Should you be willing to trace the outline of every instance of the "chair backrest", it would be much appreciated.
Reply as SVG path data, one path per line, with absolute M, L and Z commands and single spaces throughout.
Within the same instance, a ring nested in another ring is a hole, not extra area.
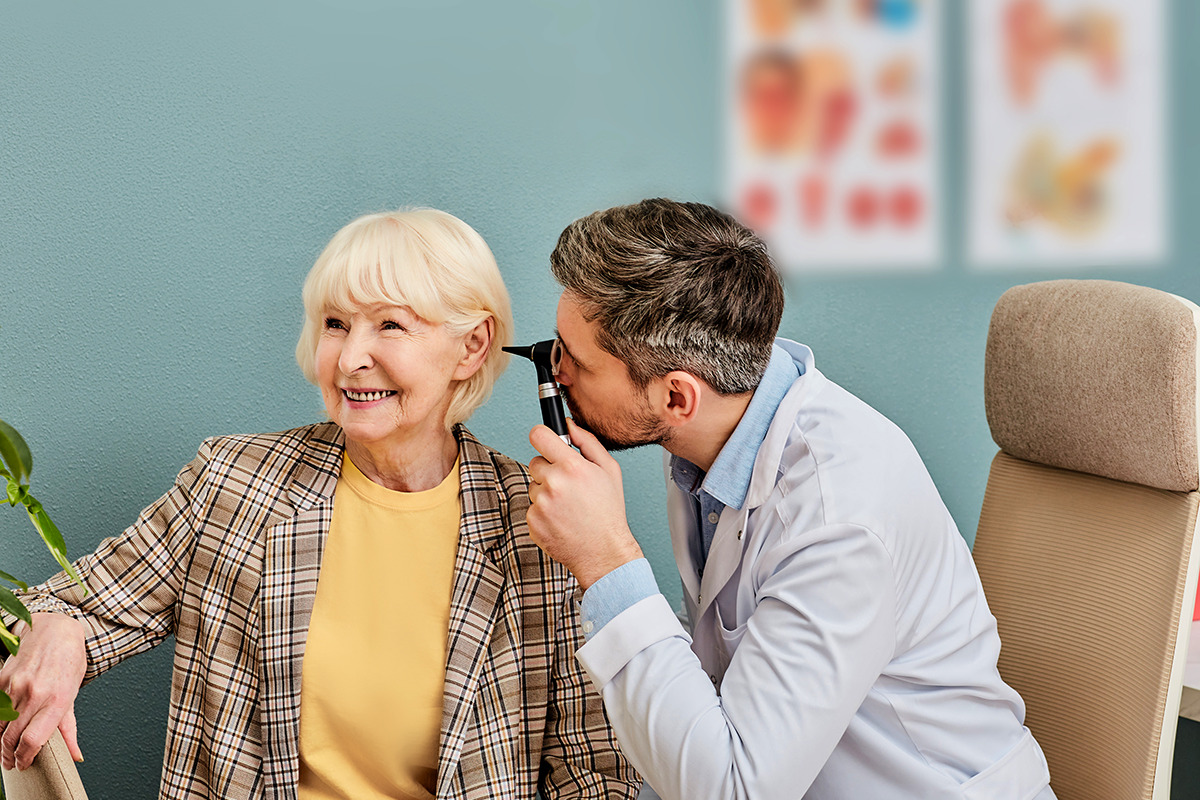
M 1027 702 L 1027 723 L 1045 752 L 1059 800 L 1121 800 L 1166 798 L 1198 570 L 1196 527 L 1200 465 L 1197 449 L 1197 323 L 1200 307 L 1158 290 L 1112 282 L 1070 280 L 1017 286 L 1005 293 L 993 311 L 986 353 L 985 398 L 990 429 L 1001 450 L 992 463 L 974 550 L 975 559 L 1001 638 L 1000 672 Z
M 74 762 L 60 733 L 56 730 L 50 740 L 37 755 L 33 763 L 27 770 L 21 771 L 0 769 L 0 775 L 6 800 L 88 800 Z M 0 665 L 5 660 L 0 657 Z

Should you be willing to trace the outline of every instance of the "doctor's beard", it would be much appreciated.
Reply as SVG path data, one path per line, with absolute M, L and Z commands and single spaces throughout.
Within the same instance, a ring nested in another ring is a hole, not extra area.
M 571 396 L 567 387 L 560 386 L 560 392 L 568 407 L 573 422 L 592 434 L 608 452 L 615 452 L 650 445 L 666 445 L 671 439 L 671 429 L 652 414 L 648 406 L 640 410 L 625 411 L 616 421 L 598 421 L 581 412 Z

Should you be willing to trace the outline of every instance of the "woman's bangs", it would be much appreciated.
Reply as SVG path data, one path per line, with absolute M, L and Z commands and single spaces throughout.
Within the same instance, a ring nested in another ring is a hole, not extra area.
M 385 305 L 406 306 L 423 319 L 435 323 L 445 322 L 445 312 L 430 276 L 431 269 L 426 256 L 402 230 L 388 220 L 378 220 L 361 231 L 334 254 L 322 274 L 317 293 L 326 308 L 348 311 L 358 307 L 380 304 Z

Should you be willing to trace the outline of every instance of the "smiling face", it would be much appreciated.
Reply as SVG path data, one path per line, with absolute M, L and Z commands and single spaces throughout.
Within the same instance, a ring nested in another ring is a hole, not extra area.
M 406 306 L 371 304 L 339 309 L 326 309 L 315 357 L 315 373 L 328 415 L 346 434 L 348 447 L 379 451 L 446 436 L 445 419 L 455 385 L 473 374 L 479 363 L 469 357 L 466 337 L 450 335 L 445 326 L 422 319 Z
M 615 451 L 653 444 L 667 444 L 672 430 L 652 411 L 646 388 L 636 387 L 625 364 L 599 346 L 596 341 L 596 325 L 585 318 L 579 305 L 568 293 L 563 293 L 558 305 L 557 320 L 558 334 L 564 350 L 559 371 L 556 376 L 574 421 L 595 436 L 608 451 Z

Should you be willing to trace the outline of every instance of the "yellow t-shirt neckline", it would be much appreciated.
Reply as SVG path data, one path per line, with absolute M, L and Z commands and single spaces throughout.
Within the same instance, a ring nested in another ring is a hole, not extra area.
M 374 482 L 363 473 L 353 462 L 350 456 L 348 452 L 344 455 L 341 479 L 344 485 L 369 502 L 389 508 L 405 511 L 421 511 L 436 507 L 448 501 L 450 496 L 457 496 L 460 489 L 460 459 L 456 459 L 449 473 L 437 486 L 430 489 L 416 492 L 406 492 L 390 489 Z

